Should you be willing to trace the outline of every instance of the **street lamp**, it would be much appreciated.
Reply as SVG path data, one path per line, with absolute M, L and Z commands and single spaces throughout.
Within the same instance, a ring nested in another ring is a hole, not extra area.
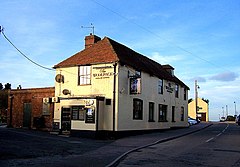
M 236 107 L 236 102 L 234 100 L 235 108 L 235 116 L 237 116 Z
M 226 119 L 228 115 L 228 105 L 226 105 Z
M 224 107 L 222 107 L 223 111 L 223 118 L 224 116 Z

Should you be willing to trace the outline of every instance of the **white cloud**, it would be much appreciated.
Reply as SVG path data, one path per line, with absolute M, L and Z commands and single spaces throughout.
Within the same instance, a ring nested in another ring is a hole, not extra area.
M 160 55 L 161 54 L 157 52 L 153 52 L 149 57 L 155 61 L 163 65 L 166 64 L 170 64 L 170 65 L 174 62 L 183 60 L 184 58 L 183 56 L 179 55 L 166 56 Z
M 237 73 L 231 72 L 223 72 L 225 73 L 220 73 L 209 78 L 210 80 L 225 81 L 223 82 L 228 81 L 233 81 L 237 79 L 239 75 Z

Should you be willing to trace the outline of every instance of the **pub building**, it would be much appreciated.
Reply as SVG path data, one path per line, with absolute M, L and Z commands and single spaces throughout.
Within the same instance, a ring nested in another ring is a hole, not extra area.
M 162 65 L 107 37 L 102 38 L 91 34 L 85 37 L 85 49 L 77 53 L 54 66 L 56 70 L 55 85 L 55 97 L 51 98 L 54 105 L 54 128 L 59 130 L 59 133 L 82 136 L 91 136 L 95 137 L 104 136 L 111 136 L 118 137 L 123 135 L 139 133 L 171 128 L 174 127 L 188 127 L 188 93 L 189 87 L 174 75 L 174 68 L 169 65 Z

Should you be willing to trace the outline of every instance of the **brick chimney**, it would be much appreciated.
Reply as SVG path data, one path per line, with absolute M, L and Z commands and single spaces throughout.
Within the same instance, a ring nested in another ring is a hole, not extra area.
M 90 47 L 94 44 L 101 40 L 101 38 L 97 36 L 92 34 L 91 32 L 90 35 L 85 37 L 85 49 Z

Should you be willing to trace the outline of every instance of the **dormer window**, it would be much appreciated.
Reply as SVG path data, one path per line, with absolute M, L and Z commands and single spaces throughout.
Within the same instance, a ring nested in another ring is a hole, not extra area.
M 174 76 L 174 68 L 170 65 L 169 64 L 161 66 L 169 73 L 173 76 Z

